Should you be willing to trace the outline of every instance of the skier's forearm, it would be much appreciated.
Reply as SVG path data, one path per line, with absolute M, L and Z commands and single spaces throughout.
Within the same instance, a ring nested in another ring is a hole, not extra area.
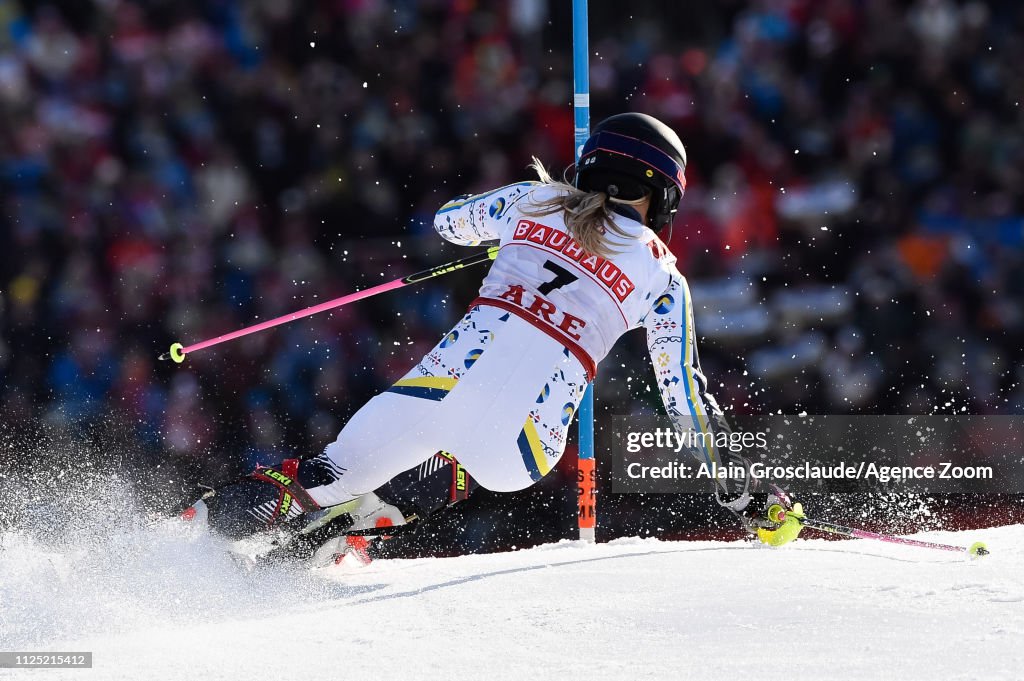
M 467 246 L 478 246 L 499 240 L 503 229 L 508 229 L 506 217 L 511 206 L 526 195 L 538 183 L 532 182 L 521 182 L 505 186 L 487 193 L 475 195 L 468 194 L 457 196 L 439 209 L 434 218 L 434 229 L 445 239 L 458 245 Z
M 715 433 L 731 431 L 719 405 L 706 389 L 707 382 L 700 369 L 693 326 L 692 306 L 685 280 L 678 274 L 672 277 L 667 288 L 656 301 L 654 307 L 644 320 L 648 342 L 648 347 L 662 398 L 668 415 L 679 432 L 694 431 L 701 435 L 702 446 L 692 454 L 700 461 L 709 464 L 722 462 L 714 442 Z

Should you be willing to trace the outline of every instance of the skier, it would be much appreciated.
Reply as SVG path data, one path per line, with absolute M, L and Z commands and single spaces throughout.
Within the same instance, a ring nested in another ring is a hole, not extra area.
M 554 180 L 535 158 L 533 166 L 541 181 L 520 182 L 475 196 L 460 196 L 437 211 L 434 227 L 447 241 L 466 246 L 496 243 L 501 248 L 468 312 L 423 359 L 393 386 L 364 405 L 319 457 L 256 470 L 248 479 L 209 495 L 186 513 L 205 517 L 218 530 L 236 538 L 273 527 L 278 541 L 291 545 L 297 537 L 311 537 L 313 547 L 340 526 L 347 531 L 398 526 L 466 497 L 477 485 L 499 492 L 524 489 L 551 471 L 564 451 L 568 429 L 588 383 L 596 376 L 598 364 L 622 334 L 642 324 L 667 413 L 678 430 L 715 434 L 729 429 L 699 367 L 690 294 L 673 256 L 655 233 L 671 224 L 685 189 L 686 152 L 676 133 L 652 116 L 629 112 L 604 119 L 584 145 L 572 185 Z M 767 543 L 782 544 L 796 536 L 800 529 L 792 513 L 781 527 L 762 517 L 766 502 L 752 504 L 751 478 L 747 476 L 715 485 L 716 500 L 738 516 L 748 530 Z M 357 554 L 363 562 L 368 559 L 366 539 L 339 535 L 318 557 Z M 706 463 L 750 465 L 743 458 L 719 448 L 710 442 L 693 454 Z M 798 511 L 776 488 L 770 501 Z

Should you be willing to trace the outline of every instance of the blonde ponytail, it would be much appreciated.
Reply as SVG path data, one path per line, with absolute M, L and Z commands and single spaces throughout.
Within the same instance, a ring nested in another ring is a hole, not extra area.
M 648 199 L 646 197 L 633 201 L 625 201 L 609 197 L 605 192 L 585 192 L 565 182 L 555 180 L 548 172 L 537 158 L 533 157 L 532 162 L 529 167 L 536 171 L 541 182 L 560 191 L 555 196 L 540 202 L 532 209 L 523 210 L 524 214 L 533 217 L 540 217 L 561 211 L 569 233 L 587 253 L 608 258 L 618 252 L 611 248 L 607 236 L 609 232 L 628 239 L 629 234 L 615 223 L 608 202 L 612 201 L 629 205 L 638 205 Z

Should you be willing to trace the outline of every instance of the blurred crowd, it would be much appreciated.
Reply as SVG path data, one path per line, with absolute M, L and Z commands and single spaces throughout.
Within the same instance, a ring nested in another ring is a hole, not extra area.
M 0 411 L 7 422 L 82 422 L 119 414 L 152 449 L 208 478 L 238 465 L 319 451 L 358 405 L 407 369 L 461 313 L 483 271 L 467 272 L 194 355 L 180 368 L 155 361 L 172 341 L 193 342 L 466 254 L 431 236 L 432 212 L 449 197 L 523 179 L 532 153 L 559 175 L 572 157 L 571 3 L 539 0 L 494 3 L 469 0 L 55 0 L 49 3 L 0 0 Z M 740 412 L 1020 414 L 1024 407 L 1024 112 L 1024 8 L 1017 1 L 724 0 L 713 3 L 591 3 L 591 100 L 594 119 L 629 109 L 652 113 L 677 129 L 689 152 L 688 189 L 669 241 L 693 287 L 704 368 L 721 403 Z M 631 338 L 603 366 L 597 392 L 604 412 L 652 408 L 655 399 L 641 339 Z

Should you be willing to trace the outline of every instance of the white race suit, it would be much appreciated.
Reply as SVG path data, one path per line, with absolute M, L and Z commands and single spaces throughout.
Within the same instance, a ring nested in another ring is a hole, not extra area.
M 417 466 L 439 451 L 451 452 L 484 488 L 508 492 L 529 486 L 550 471 L 564 451 L 568 428 L 598 363 L 622 334 L 644 324 L 658 384 L 667 410 L 679 430 L 713 433 L 726 428 L 720 409 L 708 392 L 698 363 L 690 295 L 673 257 L 651 229 L 624 215 L 612 215 L 625 237 L 608 230 L 607 237 L 614 256 L 603 258 L 587 254 L 569 234 L 560 211 L 536 217 L 536 205 L 562 189 L 535 182 L 522 182 L 447 203 L 437 212 L 434 225 L 441 237 L 466 247 L 497 240 L 501 248 L 468 312 L 410 372 L 359 410 L 320 457 L 338 478 L 336 482 L 308 490 L 320 505 L 335 504 L 377 488 L 398 473 Z M 709 462 L 717 459 L 712 436 L 702 454 Z

